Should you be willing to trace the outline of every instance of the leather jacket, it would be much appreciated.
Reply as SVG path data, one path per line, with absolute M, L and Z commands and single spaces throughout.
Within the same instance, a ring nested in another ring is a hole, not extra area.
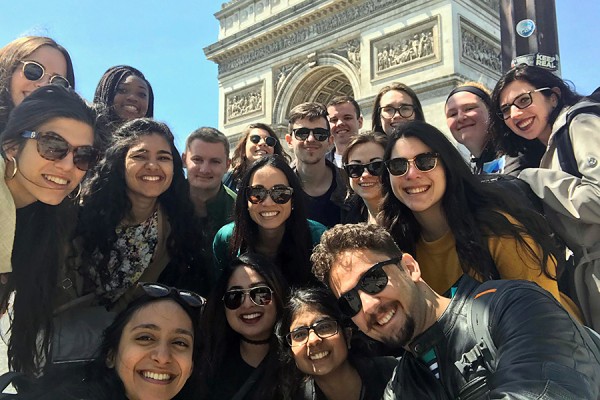
M 464 275 L 450 304 L 438 321 L 410 343 L 407 352 L 400 360 L 383 396 L 383 400 L 400 399 L 477 399 L 481 398 L 504 399 L 600 399 L 600 361 L 597 350 L 592 350 L 595 345 L 588 336 L 583 336 L 572 318 L 551 295 L 532 282 L 524 281 L 511 281 L 511 285 L 494 295 L 487 308 L 490 335 L 497 350 L 496 356 L 486 368 L 478 368 L 477 364 L 469 374 L 454 364 L 461 361 L 480 341 L 476 339 L 475 332 L 469 324 L 473 296 L 480 283 Z M 432 348 L 435 352 L 438 366 L 439 379 L 435 377 L 422 359 Z M 485 376 L 484 390 L 467 394 L 469 387 L 481 383 L 481 376 Z

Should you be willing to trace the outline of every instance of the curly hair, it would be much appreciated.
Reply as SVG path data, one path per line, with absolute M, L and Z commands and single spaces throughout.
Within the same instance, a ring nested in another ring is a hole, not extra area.
M 89 266 L 97 265 L 101 277 L 107 278 L 106 266 L 113 246 L 117 239 L 115 228 L 131 212 L 132 205 L 127 192 L 125 173 L 125 159 L 130 148 L 141 141 L 143 137 L 156 134 L 166 139 L 170 147 L 173 160 L 173 180 L 168 189 L 158 197 L 158 203 L 167 216 L 170 226 L 170 231 L 167 241 L 167 248 L 170 258 L 169 270 L 164 270 L 169 278 L 164 283 L 197 291 L 203 295 L 207 295 L 210 278 L 210 271 L 207 267 L 204 240 L 199 221 L 195 215 L 193 205 L 190 199 L 188 182 L 184 177 L 182 159 L 174 143 L 174 138 L 167 125 L 148 118 L 140 118 L 127 122 L 116 131 L 112 143 L 90 179 L 85 184 L 82 191 L 82 206 L 76 235 L 83 242 L 82 259 L 82 274 L 87 275 Z M 100 262 L 94 259 L 95 252 L 103 256 Z
M 372 124 L 372 130 L 376 132 L 385 133 L 381 123 L 381 113 L 380 106 L 383 95 L 391 91 L 397 91 L 405 93 L 412 99 L 415 116 L 415 120 L 425 121 L 424 113 L 420 102 L 416 93 L 408 86 L 402 83 L 395 82 L 382 88 L 376 96 L 373 107 Z

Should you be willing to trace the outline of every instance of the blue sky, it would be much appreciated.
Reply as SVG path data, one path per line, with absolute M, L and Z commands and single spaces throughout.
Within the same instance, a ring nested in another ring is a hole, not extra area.
M 218 86 L 216 65 L 205 58 L 203 48 L 217 41 L 218 24 L 213 14 L 220 10 L 223 0 L 176 0 L 172 2 L 161 0 L 130 1 L 126 0 L 61 0 L 50 2 L 37 0 L 21 1 L 3 2 L 0 14 L 0 47 L 20 36 L 29 34 L 50 36 L 68 49 L 74 62 L 77 91 L 91 101 L 98 81 L 106 69 L 116 64 L 129 64 L 141 70 L 152 84 L 155 94 L 155 118 L 169 124 L 178 139 L 180 149 L 188 133 L 201 126 L 218 126 Z M 600 2 L 596 0 L 556 0 L 562 70 L 562 76 L 572 81 L 580 93 L 587 94 L 600 85 L 598 38 L 600 37 Z

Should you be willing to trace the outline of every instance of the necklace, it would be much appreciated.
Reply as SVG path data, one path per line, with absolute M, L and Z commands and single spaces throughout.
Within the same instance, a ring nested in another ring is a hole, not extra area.
M 255 345 L 262 345 L 270 343 L 270 338 L 269 338 L 262 340 L 252 340 L 240 335 L 241 340 L 247 343 Z

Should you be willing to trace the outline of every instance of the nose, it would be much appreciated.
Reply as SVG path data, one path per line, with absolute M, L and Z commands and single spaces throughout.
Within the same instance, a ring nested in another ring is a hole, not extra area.
M 152 359 L 156 362 L 160 364 L 166 364 L 170 363 L 171 359 L 171 351 L 167 342 L 164 343 L 158 343 L 154 349 L 152 353 Z
M 361 300 L 362 305 L 362 309 L 365 314 L 374 313 L 377 309 L 380 303 L 380 300 L 376 297 L 365 292 L 361 290 L 359 290 L 359 296 Z
M 314 136 L 314 132 L 312 130 L 306 140 L 306 142 L 311 141 L 311 142 L 315 142 L 317 141 Z
M 516 116 L 520 116 L 522 114 L 522 110 L 517 107 L 513 104 L 510 107 L 510 118 L 512 118 Z
M 407 173 L 403 176 L 407 179 L 410 179 L 416 177 L 420 172 L 416 167 L 414 161 L 415 160 L 412 160 L 408 162 L 408 168 Z
M 75 167 L 73 159 L 73 154 L 70 150 L 65 157 L 59 160 L 54 161 L 55 166 L 62 170 L 67 171 L 71 170 Z
M 308 334 L 307 343 L 309 346 L 313 344 L 319 343 L 323 340 L 315 333 L 314 329 L 310 329 Z
M 148 160 L 145 165 L 146 169 L 153 170 L 159 169 L 158 168 L 158 164 L 153 160 Z

